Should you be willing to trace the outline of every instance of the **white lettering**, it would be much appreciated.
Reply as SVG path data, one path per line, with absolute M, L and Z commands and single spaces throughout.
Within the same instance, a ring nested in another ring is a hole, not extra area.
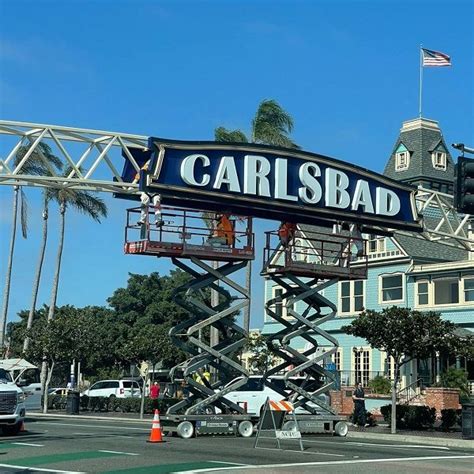
M 398 214 L 400 210 L 401 206 L 400 200 L 396 193 L 392 191 L 385 188 L 377 187 L 376 190 L 376 214 L 379 215 L 394 216 Z
M 254 155 L 245 155 L 244 162 L 244 194 L 249 194 L 261 196 L 271 197 L 270 190 L 270 184 L 267 177 L 271 170 L 271 166 L 269 160 L 262 156 Z M 258 184 L 258 192 L 257 189 L 257 182 Z
M 320 184 L 315 177 L 321 176 L 321 171 L 318 165 L 310 162 L 305 162 L 299 169 L 299 178 L 303 186 L 298 189 L 298 195 L 302 201 L 308 204 L 316 204 L 321 200 L 322 194 L 322 189 Z
M 213 186 L 214 189 L 220 189 L 223 184 L 228 186 L 228 191 L 237 192 L 241 193 L 241 190 L 237 172 L 233 156 L 223 156 L 220 162 L 219 166 Z
M 349 194 L 346 190 L 349 185 L 349 178 L 344 172 L 327 167 L 325 177 L 325 201 L 326 206 L 335 207 L 343 209 L 348 207 L 350 204 L 350 198 Z
M 363 212 L 370 213 L 374 214 L 374 209 L 372 200 L 370 192 L 369 183 L 364 180 L 358 180 L 355 189 L 351 207 L 352 210 L 357 211 L 360 205 L 363 209 Z
M 278 158 L 276 159 L 275 174 L 275 199 L 282 199 L 292 201 L 297 201 L 299 197 L 292 195 L 288 194 L 288 163 L 286 159 Z
M 186 184 L 194 186 L 206 186 L 210 181 L 210 175 L 205 173 L 203 174 L 201 182 L 198 182 L 195 178 L 194 168 L 197 160 L 201 161 L 203 167 L 208 167 L 210 164 L 210 160 L 206 155 L 198 154 L 192 154 L 183 159 L 180 167 L 180 171 L 181 177 Z

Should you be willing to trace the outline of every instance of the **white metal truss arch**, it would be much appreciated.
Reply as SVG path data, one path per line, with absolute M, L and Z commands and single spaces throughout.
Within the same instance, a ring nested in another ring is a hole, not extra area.
M 14 121 L 0 120 L 0 185 L 19 185 L 49 187 L 63 187 L 104 192 L 136 194 L 139 185 L 122 181 L 120 170 L 123 165 L 122 151 L 138 173 L 140 168 L 130 152 L 134 147 L 146 151 L 149 137 L 139 135 Z M 471 250 L 474 244 L 469 235 L 468 228 L 471 216 L 458 214 L 453 205 L 453 196 L 425 188 L 419 188 L 416 197 L 418 211 L 425 216 L 423 233 L 418 234 L 411 232 L 396 231 L 415 237 L 431 241 L 437 241 L 449 246 Z M 46 160 L 39 145 L 41 143 L 49 144 L 55 154 L 63 161 L 64 169 L 70 169 L 69 175 L 65 176 L 53 168 Z M 34 152 L 41 158 L 45 167 L 49 170 L 48 175 L 33 175 L 25 173 L 27 161 L 31 158 Z M 31 144 L 28 151 L 18 163 L 16 155 L 21 146 L 25 146 Z M 379 228 L 381 234 L 386 234 L 390 229 Z
M 129 134 L 50 125 L 0 120 L 0 185 L 19 185 L 49 187 L 63 187 L 106 192 L 137 193 L 138 184 L 124 182 L 121 177 L 123 162 L 122 151 L 138 172 L 140 168 L 130 152 L 132 148 L 147 150 L 148 137 Z M 63 161 L 63 170 L 69 170 L 67 176 L 57 170 L 48 162 L 40 146 L 41 143 L 47 144 L 55 155 Z M 32 159 L 33 154 L 41 159 L 43 165 L 48 171 L 47 175 L 34 175 L 26 173 L 28 160 Z M 29 146 L 28 152 L 18 162 L 17 153 L 22 146 Z

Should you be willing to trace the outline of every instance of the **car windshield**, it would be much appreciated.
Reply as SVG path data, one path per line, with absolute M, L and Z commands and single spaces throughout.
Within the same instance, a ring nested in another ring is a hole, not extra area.
M 3 369 L 0 369 L 0 381 L 5 382 L 12 382 L 12 379 L 10 373 Z

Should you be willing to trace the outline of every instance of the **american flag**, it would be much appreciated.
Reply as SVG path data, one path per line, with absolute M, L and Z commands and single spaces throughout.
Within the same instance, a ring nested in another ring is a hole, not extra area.
M 440 67 L 447 66 L 451 66 L 451 60 L 449 56 L 443 53 L 435 51 L 422 48 L 423 60 L 423 66 Z

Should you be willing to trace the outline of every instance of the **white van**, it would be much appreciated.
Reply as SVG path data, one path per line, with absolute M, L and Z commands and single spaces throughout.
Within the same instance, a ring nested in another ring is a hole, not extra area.
M 264 379 L 259 375 L 251 375 L 245 384 L 233 391 L 226 394 L 225 398 L 241 406 L 246 406 L 248 414 L 255 415 L 260 415 L 267 399 L 276 400 L 282 400 L 282 395 L 271 388 L 264 384 Z M 285 386 L 284 376 L 271 376 L 268 380 L 286 392 L 291 392 Z M 296 385 L 300 385 L 305 381 L 305 377 L 293 377 L 289 379 Z M 226 387 L 233 384 L 238 380 L 244 377 L 238 377 L 226 385 Z M 295 412 L 308 413 L 304 409 L 298 408 Z M 323 395 L 322 400 L 326 401 Z
M 140 386 L 136 380 L 103 380 L 95 383 L 87 390 L 82 393 L 81 396 L 85 395 L 89 397 L 101 397 L 116 398 L 141 397 L 141 390 Z

